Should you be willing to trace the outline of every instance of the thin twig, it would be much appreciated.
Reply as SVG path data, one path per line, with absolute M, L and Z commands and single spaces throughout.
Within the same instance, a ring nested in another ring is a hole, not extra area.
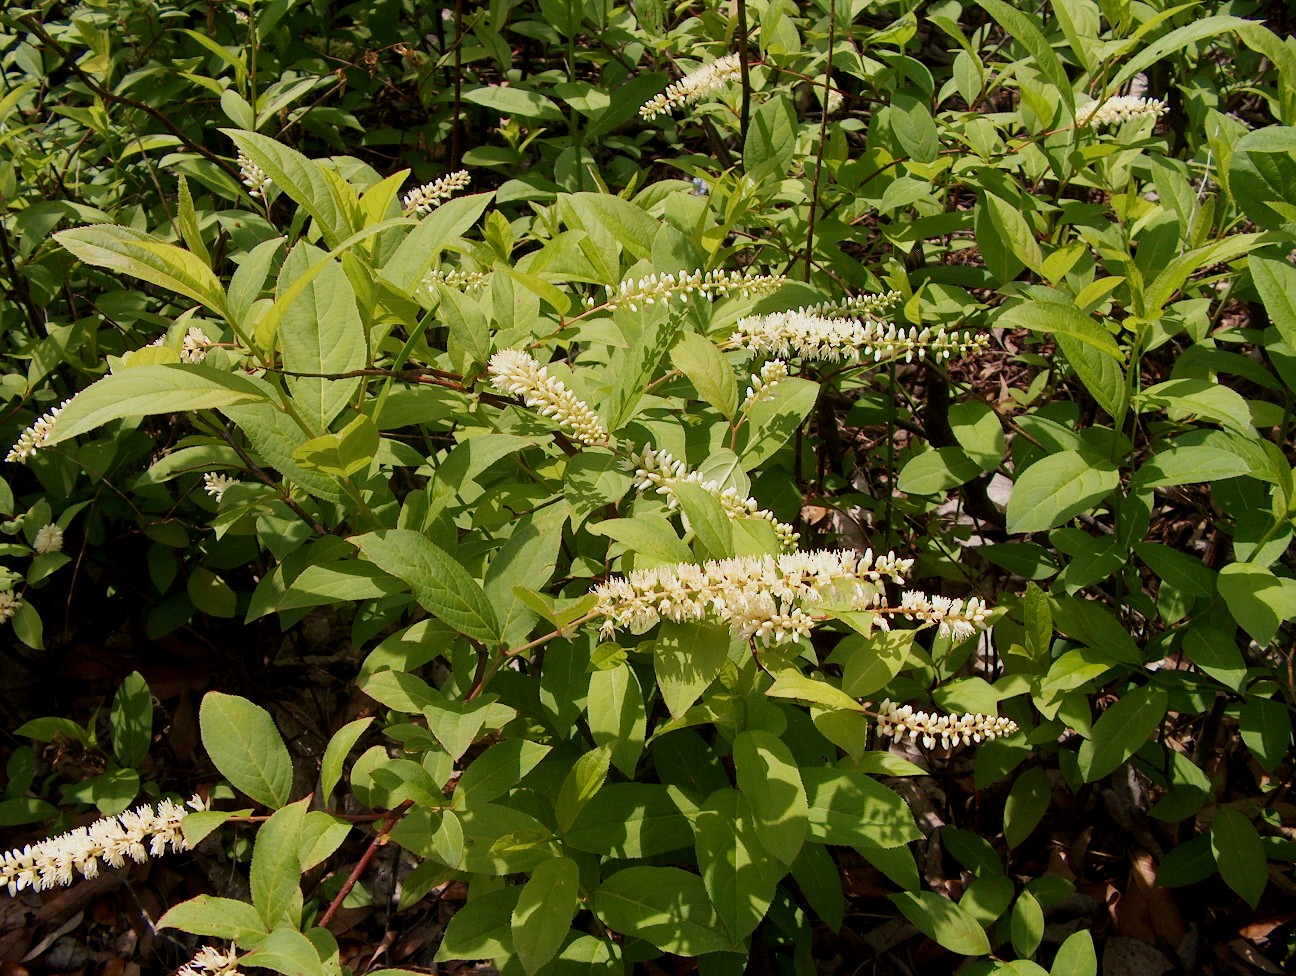
M 390 832 L 395 825 L 405 814 L 412 805 L 413 800 L 406 800 L 401 805 L 384 816 L 382 825 L 318 922 L 318 927 L 327 927 L 376 854 L 379 847 L 383 846 L 387 843 Z
M 815 167 L 811 193 L 805 257 L 805 281 L 810 282 L 812 273 L 813 244 L 820 183 L 825 147 L 833 51 L 835 43 L 836 13 L 836 0 L 830 0 L 829 5 L 828 52 L 824 71 L 824 94 L 822 104 L 818 143 L 815 160 Z

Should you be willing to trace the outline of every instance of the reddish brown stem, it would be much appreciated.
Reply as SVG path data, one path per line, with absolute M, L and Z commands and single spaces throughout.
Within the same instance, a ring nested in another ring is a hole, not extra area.
M 346 880 L 318 922 L 318 927 L 327 927 L 372 860 L 380 847 L 385 845 L 391 830 L 410 808 L 412 801 L 407 799 L 400 806 L 384 815 L 382 824 Z

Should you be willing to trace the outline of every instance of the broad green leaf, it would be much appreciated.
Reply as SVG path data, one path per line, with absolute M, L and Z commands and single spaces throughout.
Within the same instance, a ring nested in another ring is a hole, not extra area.
M 1254 284 L 1262 299 L 1271 321 L 1288 347 L 1296 350 L 1296 270 L 1288 260 L 1253 254 L 1247 261 Z
M 1183 648 L 1194 665 L 1206 674 L 1232 689 L 1240 692 L 1246 679 L 1246 664 L 1233 636 L 1213 628 L 1193 626 L 1185 629 L 1183 636 Z
M 832 708 L 858 712 L 861 706 L 855 699 L 824 679 L 807 676 L 796 668 L 786 668 L 776 674 L 774 684 L 766 693 L 769 697 L 790 699 L 813 703 Z
M 795 151 L 798 129 L 796 112 L 791 100 L 786 94 L 778 94 L 752 111 L 743 150 L 744 171 L 754 180 L 778 180 L 784 177 Z
M 869 697 L 887 685 L 900 672 L 908 658 L 914 642 L 914 633 L 908 630 L 877 631 L 867 638 L 857 633 L 848 634 L 834 651 L 834 656 L 844 662 L 841 683 L 842 691 L 854 700 Z
M 233 786 L 261 804 L 276 809 L 289 803 L 292 784 L 292 765 L 290 755 L 268 711 L 243 698 L 210 691 L 204 696 L 200 708 L 200 729 L 203 746 L 219 771 Z
M 1258 833 L 1250 820 L 1232 807 L 1222 806 L 1217 809 L 1210 831 L 1211 847 L 1220 875 L 1228 886 L 1246 901 L 1253 909 L 1257 907 L 1268 880 L 1264 848 Z
M 992 471 L 1003 458 L 1006 447 L 1002 424 L 997 413 L 988 405 L 975 401 L 952 404 L 948 413 L 951 430 L 960 447 L 985 471 Z
M 847 770 L 807 767 L 802 770 L 808 805 L 809 838 L 823 844 L 851 845 L 863 843 L 882 848 L 896 847 L 921 837 L 909 808 L 899 796 L 867 775 Z
M 639 866 L 618 871 L 603 882 L 595 893 L 593 907 L 598 918 L 613 931 L 643 939 L 663 951 L 685 956 L 696 956 L 708 952 L 729 950 L 735 947 L 722 933 L 723 927 L 712 906 L 703 879 L 679 868 Z
M 1285 704 L 1271 699 L 1254 698 L 1242 705 L 1240 713 L 1240 729 L 1243 740 L 1262 767 L 1271 773 L 1288 757 L 1292 741 L 1292 723 L 1290 714 Z
M 1004 827 L 1005 839 L 1011 848 L 1020 846 L 1034 830 L 1048 808 L 1051 796 L 1050 785 L 1046 774 L 1042 767 L 1032 766 L 1020 774 L 1015 781 L 1005 803 L 1004 814 Z
M 719 790 L 710 797 L 695 817 L 695 849 L 700 872 L 712 903 L 734 944 L 740 944 L 759 924 L 772 902 L 777 884 L 786 869 L 767 856 L 765 848 L 758 839 L 751 807 L 745 795 L 731 789 Z
M 791 867 L 793 877 L 805 898 L 821 920 L 834 932 L 839 931 L 844 917 L 845 901 L 840 870 L 828 849 L 820 845 L 804 845 Z
M 565 834 L 591 799 L 597 795 L 606 781 L 611 759 L 611 750 L 605 746 L 592 750 L 579 758 L 565 777 L 555 802 L 555 814 L 560 834 Z
M 579 869 L 575 861 L 564 856 L 544 862 L 537 867 L 521 890 L 511 918 L 514 949 L 528 976 L 553 959 L 567 937 L 572 920 L 579 906 Z
M 670 356 L 673 365 L 687 376 L 702 399 L 716 408 L 731 422 L 736 416 L 738 404 L 738 391 L 733 369 L 721 354 L 713 342 L 695 333 L 684 333 L 671 351 Z
M 1234 563 L 1221 568 L 1217 581 L 1218 590 L 1235 619 L 1263 648 L 1274 639 L 1280 624 L 1296 617 L 1296 580 L 1281 578 L 1262 567 L 1246 563 Z
M 200 365 L 176 364 L 159 364 L 136 367 L 103 377 L 80 392 L 61 410 L 48 443 L 55 444 L 91 431 L 110 421 L 124 418 L 193 411 L 267 401 L 269 390 L 263 384 L 243 376 Z
M 676 623 L 664 620 L 656 640 L 652 645 L 654 666 L 659 690 L 672 718 L 678 718 L 694 704 L 719 673 L 727 659 L 732 637 L 728 627 L 704 622 Z
M 417 710 L 422 712 L 428 724 L 428 729 L 451 757 L 458 760 L 477 739 L 492 714 L 495 695 L 486 695 L 470 701 L 453 700 L 428 702 L 421 705 Z
M 201 258 L 179 247 L 159 241 L 148 233 L 131 228 L 107 224 L 97 224 L 62 231 L 53 235 L 56 241 L 80 260 L 88 264 L 124 273 L 175 292 L 200 303 L 223 318 L 228 317 L 225 294 L 215 274 Z
M 475 224 L 494 197 L 494 193 L 483 193 L 453 199 L 443 203 L 420 221 L 417 227 L 407 235 L 381 269 L 380 275 L 405 294 L 413 294 L 438 260 L 443 249 Z
M 570 513 L 566 505 L 556 504 L 522 517 L 515 523 L 511 536 L 492 558 L 483 583 L 483 589 L 502 623 L 501 629 L 505 643 L 516 646 L 524 642 L 535 622 L 535 614 L 514 591 L 517 586 L 532 590 L 542 590 L 553 574 L 561 546 L 564 525 Z
M 1038 901 L 1030 891 L 1023 891 L 1019 895 L 1013 909 L 1010 924 L 1010 931 L 1013 948 L 1020 957 L 1033 957 L 1043 938 L 1045 922 L 1042 909 Z
M 1067 335 L 1079 342 L 1084 343 L 1118 360 L 1121 358 L 1121 350 L 1112 335 L 1089 316 L 1079 311 L 1074 305 L 1042 300 L 1036 300 L 1011 307 L 996 318 L 997 326 L 1023 328 L 1049 336 Z
M 330 259 L 285 308 L 278 330 L 278 343 L 282 353 L 284 370 L 290 374 L 342 374 L 361 369 L 367 363 L 367 344 L 354 289 L 340 263 Z M 352 400 L 362 381 L 360 376 L 343 379 L 329 379 L 324 376 L 288 375 L 286 382 L 296 407 L 319 431 L 326 431 L 332 421 Z M 295 260 L 296 248 L 285 263 L 285 270 L 303 262 Z M 307 261 L 314 249 L 301 251 Z
M 521 888 L 511 886 L 472 897 L 454 914 L 445 930 L 433 961 L 438 963 L 459 960 L 491 960 L 515 953 L 512 938 L 513 913 L 517 906 L 522 892 Z
M 888 896 L 914 926 L 947 950 L 961 955 L 974 956 L 990 954 L 991 947 L 985 932 L 965 909 L 934 892 L 902 892 Z
M 304 799 L 277 810 L 257 831 L 250 872 L 250 884 L 252 901 L 267 929 L 273 929 L 284 921 L 291 926 L 299 924 L 302 901 L 300 882 L 302 870 L 300 855 L 302 844 L 302 827 L 308 801 Z
M 351 538 L 365 557 L 389 573 L 407 582 L 421 606 L 466 636 L 490 645 L 500 639 L 498 619 L 482 588 L 454 558 L 418 532 L 405 529 L 388 529 Z
M 1078 765 L 1085 782 L 1092 782 L 1108 775 L 1142 747 L 1156 731 L 1164 717 L 1168 706 L 1168 694 L 1160 688 L 1150 685 L 1144 685 L 1125 694 L 1103 713 L 1092 728 L 1092 737 L 1083 743 L 1078 754 Z
M 989 13 L 1005 30 L 1010 38 L 1025 49 L 1029 54 L 1033 65 L 1048 82 L 1053 85 L 1073 118 L 1075 113 L 1074 94 L 1071 82 L 1051 43 L 1044 34 L 1038 17 L 1000 0 L 976 0 L 977 4 Z
M 221 129 L 223 133 L 270 177 L 273 185 L 284 193 L 316 220 L 328 249 L 334 248 L 358 230 L 359 206 L 357 193 L 334 173 L 328 172 L 323 165 L 264 135 L 235 129 Z
M 566 843 L 575 849 L 622 858 L 639 858 L 656 856 L 688 847 L 693 842 L 690 825 L 666 787 L 657 784 L 613 783 L 604 786 L 585 804 L 564 836 Z
M 1182 421 L 1197 418 L 1218 422 L 1226 428 L 1254 437 L 1250 410 L 1245 399 L 1235 390 L 1211 380 L 1191 378 L 1171 379 L 1148 387 L 1137 398 L 1145 412 L 1164 409 L 1171 420 Z
M 1067 362 L 1102 409 L 1119 424 L 1124 419 L 1128 406 L 1128 394 L 1126 377 L 1118 360 L 1094 344 L 1080 340 L 1069 334 L 1058 332 L 1054 337 Z
M 779 383 L 770 398 L 759 400 L 750 410 L 746 427 L 751 432 L 741 452 L 743 470 L 753 470 L 765 461 L 789 440 L 809 415 L 819 396 L 819 384 L 794 376 Z
M 555 103 L 537 92 L 514 87 L 503 87 L 496 84 L 465 91 L 463 100 L 492 109 L 504 116 L 517 116 L 545 121 L 561 121 L 563 116 L 562 112 Z
M 1213 15 L 1194 20 L 1165 34 L 1123 62 L 1108 84 L 1114 91 L 1170 54 L 1181 52 L 1199 41 L 1225 34 L 1246 26 L 1249 22 L 1238 17 L 1226 15 Z
M 628 777 L 632 777 L 644 745 L 646 725 L 646 713 L 643 695 L 638 678 L 633 669 L 624 663 L 612 669 L 596 671 L 590 676 L 588 718 L 590 732 L 596 745 L 610 747 L 612 764 Z
M 1097 976 L 1097 959 L 1092 936 L 1087 930 L 1082 930 L 1073 933 L 1063 942 L 1056 955 L 1049 976 Z
M 926 495 L 941 493 L 970 481 L 983 473 L 982 465 L 970 457 L 960 446 L 950 446 L 923 452 L 914 456 L 901 468 L 896 484 L 898 490 L 907 494 Z
M 510 790 L 550 752 L 551 747 L 520 739 L 509 739 L 492 746 L 474 760 L 462 774 L 456 787 L 454 797 L 456 807 L 490 802 Z
M 633 518 L 615 518 L 588 525 L 585 530 L 595 535 L 606 536 L 624 545 L 634 553 L 650 557 L 650 562 L 669 563 L 694 562 L 694 556 L 663 517 L 646 515 Z
M 699 485 L 688 482 L 681 482 L 673 486 L 673 491 L 679 503 L 685 522 L 694 537 L 694 544 L 700 549 L 699 556 L 705 559 L 724 559 L 734 556 L 734 538 L 733 521 L 716 498 L 708 491 Z
M 1018 475 L 1007 508 L 1007 530 L 1014 534 L 1044 531 L 1057 527 L 1095 506 L 1120 483 L 1116 466 L 1105 460 L 1089 460 L 1076 451 L 1063 451 L 1048 456 L 1033 464 Z
M 148 685 L 138 672 L 132 672 L 123 680 L 114 697 L 110 713 L 110 727 L 112 734 L 113 752 L 120 764 L 125 767 L 138 767 L 147 756 L 151 742 L 153 713 L 152 698 Z
M 767 853 L 784 864 L 793 863 L 801 852 L 809 827 L 808 802 L 800 771 L 793 755 L 784 743 L 768 731 L 748 730 L 740 733 L 733 742 L 733 759 L 738 787 L 749 800 L 755 821 L 755 833 Z
M 199 895 L 168 910 L 158 921 L 158 928 L 176 928 L 191 934 L 233 941 L 246 950 L 250 948 L 266 936 L 268 931 L 256 909 L 246 901 L 203 895 Z

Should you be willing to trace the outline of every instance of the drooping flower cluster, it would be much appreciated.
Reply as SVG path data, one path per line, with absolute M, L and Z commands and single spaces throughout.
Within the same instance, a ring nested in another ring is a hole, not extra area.
M 742 407 L 744 413 L 757 403 L 773 399 L 774 390 L 780 382 L 789 378 L 790 374 L 787 364 L 783 360 L 774 359 L 764 363 L 757 374 L 751 374 L 751 386 L 748 387 Z
M 24 430 L 4 459 L 8 462 L 16 462 L 24 463 L 27 458 L 34 456 L 36 452 L 47 445 L 52 434 L 56 418 L 69 401 L 65 401 L 42 415 L 30 426 Z
M 237 967 L 238 956 L 233 946 L 223 952 L 210 946 L 203 946 L 188 963 L 176 972 L 175 976 L 242 976 Z
M 1076 110 L 1076 127 L 1090 126 L 1095 127 L 1121 124 L 1131 120 L 1147 118 L 1156 119 L 1169 110 L 1165 101 L 1151 98 L 1126 95 L 1112 97 L 1104 101 L 1092 101 Z
M 604 618 L 600 631 L 607 637 L 622 629 L 642 634 L 663 619 L 677 622 L 711 620 L 728 624 L 732 631 L 767 645 L 796 641 L 808 635 L 815 623 L 814 607 L 826 603 L 843 603 L 865 609 L 877 603 L 883 578 L 901 583 L 913 560 L 897 558 L 892 552 L 875 558 L 873 552 L 823 550 L 772 556 L 753 556 L 694 564 L 689 563 L 636 570 L 625 577 L 615 577 L 593 589 L 598 601 L 593 611 Z
M 231 487 L 239 483 L 239 479 L 209 471 L 203 475 L 204 490 L 219 504 L 225 492 Z
M 741 62 L 738 54 L 729 54 L 694 70 L 642 105 L 638 113 L 644 120 L 650 120 L 659 115 L 668 114 L 676 109 L 695 104 L 740 77 L 741 73 Z
M 271 186 L 271 180 L 269 176 L 262 168 L 243 152 L 239 150 L 237 157 L 240 179 L 248 190 L 249 195 L 255 198 L 265 199 L 265 191 Z
M 674 296 L 684 303 L 695 293 L 707 297 L 735 294 L 744 298 L 756 297 L 776 290 L 785 280 L 784 275 L 768 275 L 719 270 L 701 271 L 655 274 L 635 280 L 624 280 L 615 288 L 607 288 L 604 304 L 612 310 L 624 305 L 634 312 L 641 305 L 650 306 L 658 302 L 667 303 Z M 593 307 L 598 304 L 592 297 L 586 300 L 587 306 Z
M 466 170 L 459 170 L 411 190 L 403 199 L 404 210 L 414 212 L 422 216 L 426 216 L 456 193 L 469 185 L 470 177 Z
M 909 705 L 899 705 L 887 699 L 878 708 L 877 730 L 880 736 L 899 742 L 906 734 L 913 740 L 920 739 L 925 747 L 932 748 L 939 742 L 942 748 L 975 743 L 1013 734 L 1018 731 L 1018 725 L 1010 718 L 980 714 L 938 715 L 934 712 L 916 711 Z
M 471 289 L 482 287 L 487 283 L 489 273 L 477 271 L 467 271 L 459 269 L 453 269 L 448 271 L 434 270 L 426 274 L 422 282 L 423 287 L 435 293 L 438 284 L 444 284 L 451 289 L 459 291 L 467 291 Z
M 51 523 L 44 526 L 37 532 L 33 544 L 33 548 L 36 553 L 42 555 L 60 552 L 63 546 L 64 538 L 64 532 L 58 525 Z
M 72 884 L 75 872 L 88 879 L 98 876 L 101 861 L 114 868 L 123 866 L 127 860 L 142 863 L 150 857 L 186 850 L 188 845 L 181 830 L 181 822 L 190 810 L 170 800 L 162 800 L 157 807 L 142 806 L 23 848 L 4 853 L 0 860 L 0 886 L 6 886 L 11 896 L 29 886 L 37 891 Z M 186 805 L 191 810 L 207 809 L 204 801 L 196 795 Z
M 747 316 L 739 320 L 729 341 L 730 345 L 760 355 L 813 360 L 860 362 L 902 359 L 907 362 L 927 358 L 937 363 L 984 348 L 989 338 L 968 332 L 948 331 L 942 327 L 906 328 L 886 323 L 850 318 L 834 318 L 794 311 L 756 316 Z
M 748 517 L 765 521 L 771 525 L 781 544 L 788 549 L 795 548 L 800 536 L 791 525 L 778 521 L 772 512 L 762 509 L 755 499 L 741 494 L 735 487 L 723 488 L 719 482 L 705 479 L 698 471 L 690 471 L 685 463 L 676 459 L 666 451 L 646 447 L 622 463 L 628 469 L 634 468 L 634 485 L 640 491 L 652 490 L 664 496 L 670 508 L 678 506 L 678 496 L 674 487 L 683 482 L 697 485 L 715 498 L 730 518 Z
M 816 316 L 828 319 L 837 319 L 863 317 L 874 317 L 897 302 L 902 295 L 897 291 L 892 290 L 884 293 L 854 295 L 798 308 L 797 313 Z
M 609 433 L 589 405 L 575 396 L 562 381 L 549 375 L 546 367 L 524 351 L 504 350 L 493 355 L 488 365 L 493 387 L 501 392 L 521 397 L 527 406 L 536 409 L 542 415 L 565 427 L 584 445 L 605 444 Z
M 13 618 L 22 605 L 21 599 L 11 590 L 0 590 L 0 623 L 6 622 Z
M 953 599 L 938 595 L 929 595 L 916 591 L 906 591 L 896 612 L 910 619 L 937 624 L 939 636 L 949 637 L 957 643 L 967 639 L 984 628 L 990 610 L 984 602 L 975 596 L 966 600 Z

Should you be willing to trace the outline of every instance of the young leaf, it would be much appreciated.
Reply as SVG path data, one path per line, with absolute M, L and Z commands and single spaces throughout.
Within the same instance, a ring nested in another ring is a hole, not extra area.
M 1169 698 L 1166 691 L 1151 685 L 1145 685 L 1125 694 L 1103 714 L 1093 726 L 1091 738 L 1082 744 L 1078 757 L 1078 765 L 1085 782 L 1093 782 L 1111 773 L 1144 745 L 1158 728 L 1167 710 Z
M 200 709 L 200 729 L 203 746 L 221 774 L 236 788 L 263 805 L 277 809 L 288 804 L 292 783 L 292 764 L 288 751 L 269 713 L 264 709 L 243 698 L 210 691 L 204 696 Z
M 530 976 L 554 957 L 568 935 L 571 922 L 579 906 L 579 868 L 575 862 L 564 856 L 541 863 L 521 890 L 511 918 L 513 944 L 524 970 Z
M 308 801 L 304 799 L 279 809 L 258 829 L 253 851 L 250 879 L 252 901 L 267 929 L 273 929 L 282 922 L 295 926 L 299 924 L 302 899 L 300 890 L 302 834 L 302 827 Z

